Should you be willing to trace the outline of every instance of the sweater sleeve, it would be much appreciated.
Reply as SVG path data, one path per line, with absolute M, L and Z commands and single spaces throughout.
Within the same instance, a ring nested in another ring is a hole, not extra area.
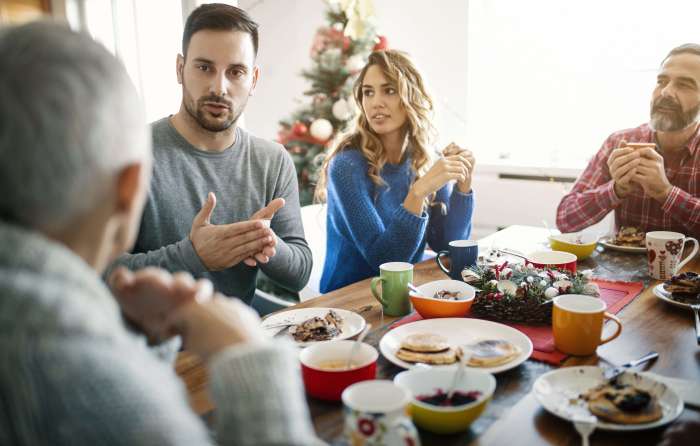
M 425 212 L 420 217 L 410 213 L 401 205 L 396 208 L 389 222 L 385 225 L 375 208 L 373 198 L 374 188 L 366 172 L 366 165 L 353 156 L 339 156 L 335 157 L 329 165 L 327 190 L 329 203 L 333 202 L 333 208 L 329 206 L 330 218 L 339 220 L 347 230 L 347 235 L 370 266 L 377 269 L 383 263 L 394 261 L 410 261 L 417 251 L 423 239 L 427 225 L 428 217 Z
M 122 348 L 134 345 L 126 342 L 123 346 L 107 345 L 91 339 L 72 343 L 67 350 L 65 345 L 42 357 L 52 367 L 39 367 L 27 372 L 35 381 L 28 390 L 42 400 L 48 413 L 45 444 L 62 445 L 89 444 L 122 445 L 255 445 L 312 445 L 320 443 L 313 432 L 292 351 L 283 345 L 231 347 L 215 357 L 210 367 L 213 397 L 217 404 L 216 442 L 211 438 L 206 426 L 190 408 L 184 387 L 172 368 L 154 358 L 144 349 Z
M 127 253 L 122 255 L 118 258 L 109 266 L 105 272 L 104 277 L 108 278 L 115 269 L 120 266 L 124 266 L 131 270 L 136 270 L 151 266 L 163 268 L 171 272 L 183 271 L 187 271 L 196 276 L 207 271 L 204 265 L 196 252 L 190 239 L 187 237 L 177 242 L 154 250 L 143 253 Z
M 210 389 L 217 408 L 217 419 L 216 432 L 223 438 L 236 440 L 235 445 L 288 445 L 311 446 L 322 443 L 315 436 L 310 420 L 303 387 L 299 375 L 299 368 L 295 353 L 295 347 L 286 342 L 280 342 L 263 347 L 255 346 L 244 346 L 231 347 L 221 352 L 212 359 L 210 366 L 211 376 Z
M 564 196 L 558 206 L 556 220 L 557 226 L 563 233 L 579 231 L 602 220 L 608 213 L 619 205 L 621 201 L 614 192 L 614 183 L 607 167 L 607 161 L 611 151 L 619 144 L 619 137 L 611 136 L 605 142 L 597 154 L 589 163 L 585 170 L 577 180 L 568 194 Z
M 284 151 L 281 172 L 277 179 L 274 196 L 276 198 L 280 197 L 285 199 L 285 206 L 276 214 L 271 223 L 271 227 L 277 236 L 276 253 L 267 264 L 261 264 L 260 267 L 265 274 L 281 285 L 294 291 L 300 290 L 307 284 L 312 268 L 312 256 L 311 251 L 305 239 L 300 209 L 297 178 L 292 159 L 288 153 Z
M 464 240 L 468 239 L 471 233 L 474 201 L 473 191 L 464 194 L 452 185 L 448 184 L 439 190 L 436 195 L 435 202 L 430 211 L 430 219 L 428 229 L 428 244 L 434 251 L 447 250 L 449 241 L 458 240 Z

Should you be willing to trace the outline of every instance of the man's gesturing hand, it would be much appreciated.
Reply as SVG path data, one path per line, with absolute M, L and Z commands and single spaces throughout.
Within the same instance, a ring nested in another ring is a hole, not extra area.
M 276 238 L 273 231 L 271 231 L 273 235 L 272 238 L 272 242 L 265 246 L 262 252 L 258 253 L 253 257 L 248 258 L 244 260 L 244 263 L 249 266 L 254 267 L 259 263 L 267 263 L 276 253 Z M 277 198 L 273 200 L 266 206 L 253 214 L 250 219 L 255 220 L 260 219 L 269 221 L 274 217 L 275 213 L 285 205 L 285 200 L 282 198 Z
M 231 267 L 246 259 L 251 258 L 260 253 L 270 244 L 275 242 L 274 234 L 270 229 L 265 227 L 261 220 L 252 220 L 222 225 L 215 225 L 210 222 L 211 216 L 216 204 L 216 196 L 210 192 L 204 205 L 193 221 L 189 237 L 198 256 L 209 271 L 220 271 Z

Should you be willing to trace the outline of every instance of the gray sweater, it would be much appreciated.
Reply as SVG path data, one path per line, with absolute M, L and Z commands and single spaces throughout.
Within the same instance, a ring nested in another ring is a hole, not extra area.
M 246 220 L 255 212 L 279 196 L 286 200 L 286 205 L 272 218 L 271 227 L 277 236 L 277 253 L 267 264 L 259 266 L 269 277 L 283 286 L 295 291 L 305 287 L 313 265 L 311 252 L 305 240 L 299 206 L 297 178 L 293 162 L 282 146 L 256 137 L 237 127 L 235 144 L 222 152 L 215 153 L 198 150 L 186 141 L 171 124 L 169 118 L 164 118 L 152 124 L 154 163 L 153 175 L 137 241 L 133 253 L 122 256 L 107 274 L 119 263 L 133 270 L 149 266 L 159 266 L 172 272 L 185 270 L 196 276 L 210 279 L 218 291 L 250 302 L 254 294 L 258 268 L 249 267 L 242 262 L 226 270 L 215 272 L 207 271 L 194 249 L 189 237 L 192 221 L 201 208 L 209 191 L 216 193 L 217 204 L 210 221 L 214 224 L 226 224 Z
M 117 304 L 96 273 L 72 252 L 38 234 L 0 223 L 0 445 L 201 445 L 213 443 L 204 424 L 189 408 L 185 389 L 169 362 L 157 357 L 146 346 L 143 337 L 126 330 Z M 310 424 L 294 350 L 290 345 L 278 344 L 265 347 L 232 347 L 218 354 L 210 364 L 210 392 L 217 407 L 217 439 L 220 444 L 239 445 L 309 445 L 317 442 Z

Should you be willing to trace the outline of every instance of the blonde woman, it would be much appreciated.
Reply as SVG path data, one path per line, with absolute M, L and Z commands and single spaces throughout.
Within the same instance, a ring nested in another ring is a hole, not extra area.
M 474 162 L 471 152 L 454 144 L 448 145 L 437 160 L 431 160 L 430 147 L 432 101 L 416 68 L 404 53 L 392 50 L 373 52 L 354 85 L 354 98 L 361 110 L 356 122 L 354 131 L 344 138 L 333 148 L 324 162 L 316 192 L 317 201 L 327 201 L 328 209 L 326 258 L 320 286 L 322 292 L 327 292 L 377 274 L 380 264 L 391 261 L 419 262 L 422 258 L 426 243 L 434 250 L 446 249 L 448 241 L 469 238 L 473 205 L 471 184 Z

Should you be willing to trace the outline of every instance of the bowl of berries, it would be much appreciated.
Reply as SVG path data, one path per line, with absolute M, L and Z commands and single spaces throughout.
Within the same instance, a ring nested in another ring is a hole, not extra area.
M 409 390 L 412 394 L 412 400 L 410 406 L 410 412 L 413 420 L 416 425 L 428 431 L 440 434 L 449 434 L 464 431 L 482 414 L 492 397 L 496 387 L 496 381 L 492 374 L 480 370 L 466 369 L 455 387 L 454 393 L 448 398 L 447 392 L 455 375 L 455 369 L 433 368 L 414 368 L 398 374 L 393 380 L 396 384 Z

